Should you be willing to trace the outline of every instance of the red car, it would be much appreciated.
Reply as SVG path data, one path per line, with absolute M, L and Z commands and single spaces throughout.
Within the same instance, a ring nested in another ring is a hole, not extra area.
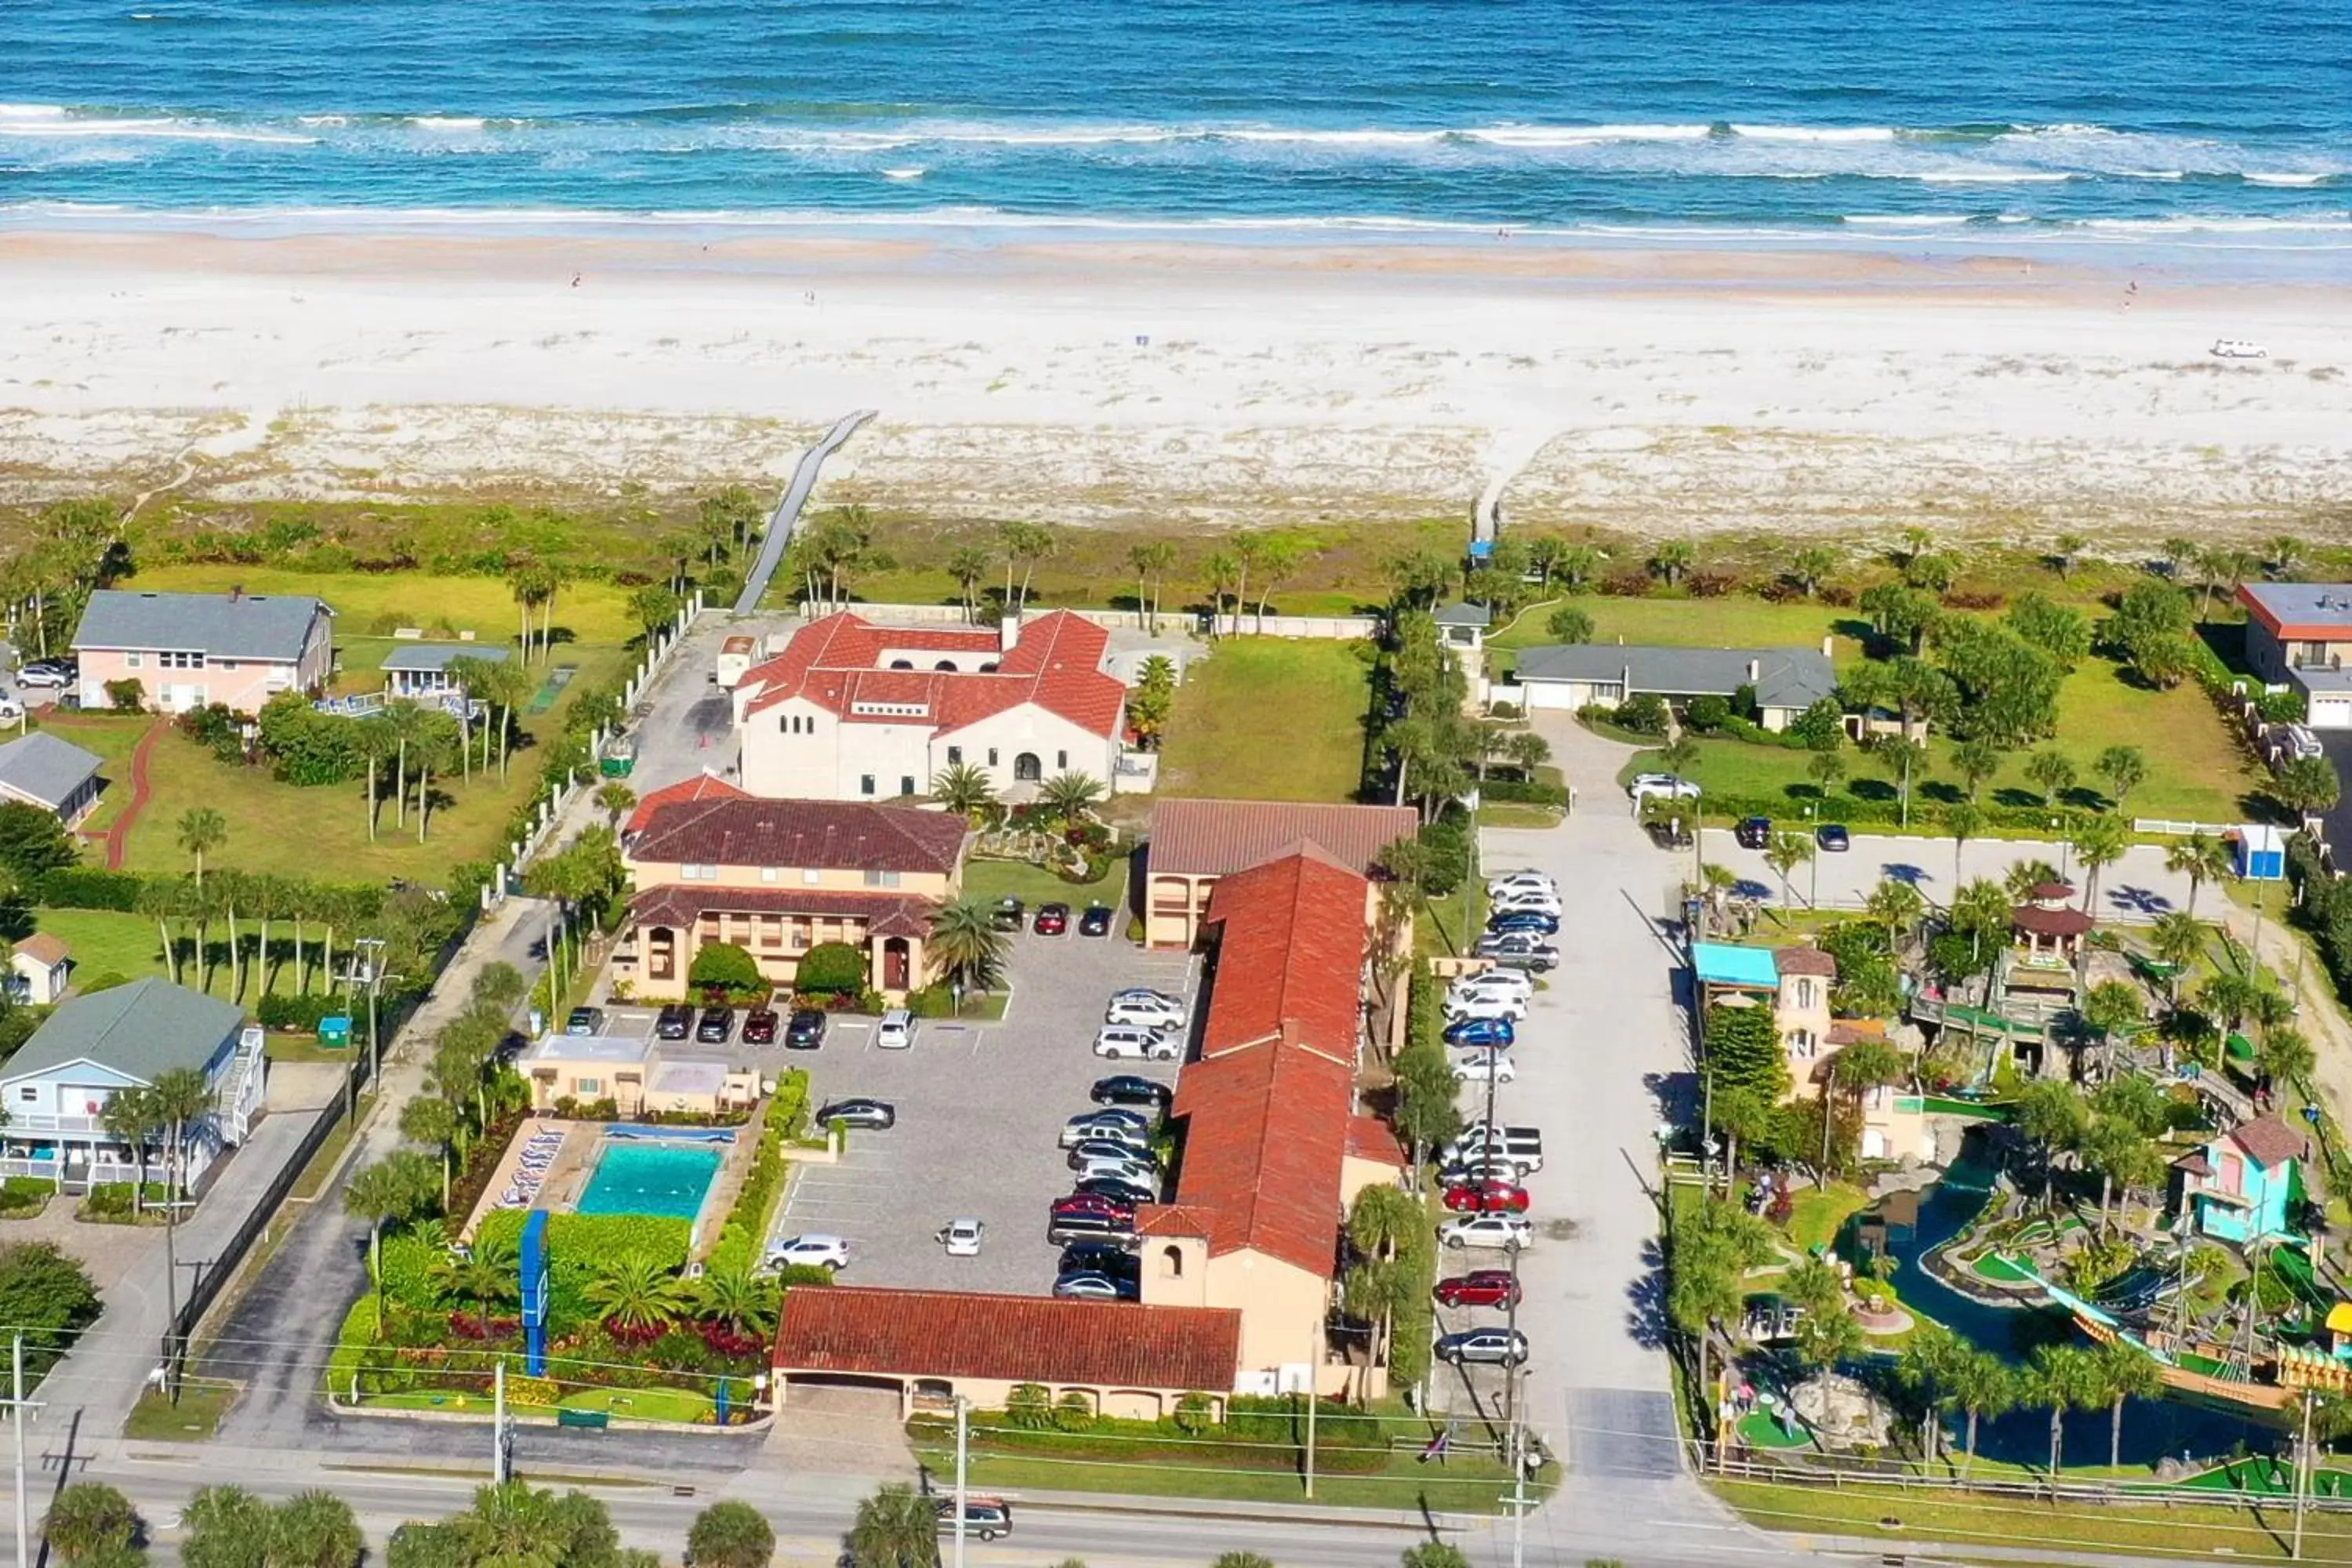
M 1080 1215 L 1130 1222 L 1134 1215 L 1133 1207 L 1097 1194 L 1078 1193 L 1055 1200 L 1051 1206 L 1050 1215 L 1055 1218 Z
M 1070 912 L 1067 904 L 1052 902 L 1042 905 L 1034 917 L 1033 928 L 1034 934 L 1045 936 L 1058 936 L 1067 931 Z
M 1507 1269 L 1484 1269 L 1442 1279 L 1433 1292 L 1439 1302 L 1447 1307 L 1509 1307 L 1518 1300 L 1518 1288 Z
M 1525 1213 L 1530 1204 L 1526 1190 L 1507 1181 L 1488 1180 L 1481 1183 L 1458 1184 L 1445 1189 L 1443 1199 L 1445 1209 L 1458 1213 Z

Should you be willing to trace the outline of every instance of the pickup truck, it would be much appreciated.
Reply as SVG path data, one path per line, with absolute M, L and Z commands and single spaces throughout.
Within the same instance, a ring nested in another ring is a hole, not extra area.
M 1460 1138 L 1439 1152 L 1439 1163 L 1445 1165 L 1465 1164 L 1490 1158 L 1502 1160 L 1528 1171 L 1540 1170 L 1544 1162 L 1541 1131 L 1533 1126 L 1507 1126 L 1490 1129 L 1485 1122 L 1477 1122 L 1466 1129 Z

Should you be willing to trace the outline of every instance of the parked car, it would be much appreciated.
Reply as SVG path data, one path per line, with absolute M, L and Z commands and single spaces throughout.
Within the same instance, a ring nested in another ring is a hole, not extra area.
M 999 1499 L 976 1497 L 967 1493 L 963 1511 L 963 1530 L 967 1537 L 975 1536 L 985 1542 L 1012 1533 L 1012 1511 L 1009 1504 Z M 938 1500 L 940 1533 L 953 1534 L 956 1529 L 954 1501 L 952 1496 Z
M 1087 1171 L 1096 1161 L 1114 1164 L 1129 1163 L 1148 1168 L 1157 1175 L 1159 1162 L 1147 1144 L 1139 1144 L 1115 1137 L 1085 1139 L 1071 1147 L 1066 1163 L 1073 1171 Z
M 1516 1031 L 1514 1023 L 1509 1018 L 1491 1017 L 1468 1017 L 1448 1025 L 1442 1035 L 1444 1043 L 1451 1046 L 1498 1047 L 1507 1047 L 1515 1044 Z
M 984 1236 L 984 1223 L 977 1218 L 966 1217 L 952 1220 L 936 1234 L 949 1257 L 976 1257 L 980 1255 Z
M 2325 747 L 2314 731 L 2302 723 L 2288 723 L 2277 731 L 2283 754 L 2295 758 L 2315 758 L 2325 756 Z
M 2267 348 L 2260 342 L 2249 340 L 2222 338 L 2216 340 L 2210 352 L 2212 356 L 2225 358 L 2262 359 L 2269 357 Z
M 1499 874 L 1489 879 L 1486 887 L 1490 897 L 1496 896 L 1510 889 L 1529 888 L 1548 893 L 1557 893 L 1557 886 L 1553 879 L 1547 874 L 1528 869 L 1522 869 Z
M 1489 916 L 1487 926 L 1488 932 L 1499 934 L 1509 933 L 1548 936 L 1556 934 L 1559 927 L 1559 919 L 1558 915 L 1540 910 L 1511 910 L 1498 911 Z
M 1080 918 L 1079 935 L 1090 938 L 1105 937 L 1111 931 L 1115 910 L 1109 906 L 1098 902 L 1088 906 Z
M 694 1033 L 697 1042 L 708 1044 L 726 1044 L 731 1040 L 734 1030 L 734 1012 L 730 1006 L 716 1005 L 704 1008 Z
M 787 1238 L 770 1247 L 765 1255 L 764 1267 L 772 1270 L 795 1265 L 822 1267 L 836 1272 L 850 1264 L 849 1245 L 844 1237 L 825 1234 L 809 1233 Z
M 1050 902 L 1040 906 L 1035 914 L 1033 929 L 1035 934 L 1056 936 L 1066 934 L 1069 920 L 1069 906 L 1060 902 Z
M 829 1102 L 819 1109 L 814 1119 L 816 1125 L 824 1126 L 837 1120 L 849 1127 L 871 1130 L 887 1130 L 895 1126 L 895 1106 L 871 1098 L 857 1097 Z
M 1106 1008 L 1105 1022 L 1108 1024 L 1181 1031 L 1187 1024 L 1187 1013 L 1180 1001 L 1153 994 L 1139 996 L 1122 994 L 1112 998 Z
M 1097 1106 L 1116 1107 L 1148 1107 L 1163 1111 L 1172 1099 L 1172 1090 L 1168 1085 L 1134 1074 L 1118 1074 L 1097 1080 L 1090 1089 L 1090 1099 Z
M 1071 1118 L 1060 1133 L 1060 1146 L 1066 1149 L 1087 1141 L 1099 1139 L 1116 1141 L 1140 1147 L 1149 1145 L 1151 1129 L 1150 1121 L 1135 1111 L 1115 1108 L 1110 1108 Z
M 12 693 L 0 693 L 0 722 L 16 722 L 25 718 L 26 710 L 23 702 Z
M 1562 911 L 1562 902 L 1555 892 L 1532 889 L 1517 889 L 1491 898 L 1489 903 L 1490 912 L 1495 914 L 1525 912 L 1558 915 Z
M 1695 782 L 1673 774 L 1654 773 L 1637 775 L 1629 785 L 1629 794 L 1636 799 L 1651 795 L 1696 800 L 1701 796 L 1701 787 Z
M 1532 1241 L 1532 1226 L 1526 1217 L 1513 1214 L 1489 1214 L 1466 1215 L 1445 1222 L 1439 1228 L 1439 1237 L 1445 1247 L 1456 1249 L 1472 1247 L 1516 1249 L 1527 1247 Z
M 1439 1280 L 1433 1294 L 1440 1304 L 1450 1308 L 1471 1307 L 1509 1307 L 1520 1299 L 1520 1288 L 1507 1269 L 1479 1269 Z
M 1130 1208 L 1136 1205 L 1157 1202 L 1159 1197 L 1156 1184 L 1129 1179 L 1123 1175 L 1105 1174 L 1083 1176 L 1077 1184 L 1077 1191 L 1083 1194 L 1108 1197 Z
M 1145 987 L 1129 987 L 1114 993 L 1109 1000 L 1114 1005 L 1124 1003 L 1159 1003 L 1171 1008 L 1181 1015 L 1184 1008 L 1183 998 L 1178 995 Z
M 1558 966 L 1559 956 L 1557 948 L 1535 937 L 1515 933 L 1506 933 L 1481 938 L 1475 950 L 1477 955 L 1490 958 L 1499 964 L 1544 973 Z
M 1084 1216 L 1109 1219 L 1132 1220 L 1134 1206 L 1097 1194 L 1074 1193 L 1054 1201 L 1049 1209 L 1049 1215 L 1055 1219 Z
M 784 1043 L 788 1049 L 817 1049 L 821 1047 L 826 1030 L 828 1015 L 819 1010 L 803 1008 L 793 1011 L 786 1030 Z
M 1533 982 L 1529 977 L 1515 972 L 1492 968 L 1455 978 L 1449 986 L 1448 997 L 1488 990 L 1503 991 L 1523 998 L 1532 994 Z
M 566 1017 L 564 1032 L 567 1036 L 590 1037 L 601 1035 L 604 1031 L 605 1020 L 603 1010 L 590 1005 L 572 1008 Z
M 1176 1060 L 1181 1054 L 1181 1046 L 1174 1037 L 1161 1030 L 1128 1026 L 1109 1026 L 1099 1031 L 1093 1048 L 1097 1056 L 1114 1059 L 1129 1058 L 1160 1060 Z
M 1053 1292 L 1056 1297 L 1103 1300 L 1132 1299 L 1140 1293 L 1138 1281 L 1095 1271 L 1066 1272 L 1056 1279 Z
M 875 1043 L 877 1048 L 891 1049 L 904 1049 L 911 1047 L 915 1032 L 915 1025 L 911 1013 L 906 1008 L 893 1008 L 885 1012 L 877 1025 Z
M 1516 1068 L 1511 1057 L 1504 1050 L 1490 1047 L 1469 1047 L 1454 1049 L 1450 1059 L 1454 1072 L 1466 1082 L 1484 1083 L 1491 1079 L 1497 1083 L 1510 1083 L 1516 1080 Z
M 1133 1217 L 1131 1208 L 1114 1214 L 1075 1212 L 1049 1216 L 1046 1238 L 1051 1245 L 1062 1246 L 1089 1242 L 1111 1242 L 1133 1238 Z
M 1491 1151 L 1506 1151 L 1512 1158 L 1526 1162 L 1529 1170 L 1541 1169 L 1543 1158 L 1543 1141 L 1540 1130 L 1531 1124 L 1491 1126 L 1482 1119 L 1467 1124 L 1461 1134 L 1440 1152 L 1440 1160 L 1453 1160 Z
M 1436 1342 L 1435 1352 L 1440 1359 L 1457 1365 L 1467 1363 L 1510 1365 L 1525 1362 L 1528 1352 L 1527 1337 L 1519 1331 L 1489 1327 L 1444 1335 Z
M 1770 842 L 1773 826 L 1770 818 L 1759 816 L 1752 816 L 1740 820 L 1735 828 L 1736 842 L 1742 847 L 1752 849 L 1762 849 L 1768 847 Z
M 1827 852 L 1847 852 L 1851 847 L 1849 829 L 1844 824 L 1822 824 L 1817 830 L 1816 837 L 1819 847 Z
M 1007 896 L 999 900 L 991 912 L 992 922 L 995 929 L 1002 931 L 1018 932 L 1024 923 L 1025 906 L 1018 897 Z
M 26 688 L 61 689 L 72 683 L 75 672 L 70 666 L 56 660 L 38 660 L 22 666 L 16 674 L 18 684 Z
M 1440 1166 L 1438 1178 L 1441 1188 L 1488 1182 L 1500 1182 L 1518 1185 L 1531 1173 L 1530 1168 L 1497 1152 L 1448 1163 Z
M 669 1004 L 661 1008 L 656 1019 L 656 1035 L 658 1039 L 675 1041 L 687 1039 L 693 1030 L 695 1016 L 693 1007 L 685 1004 Z
M 1139 1261 L 1135 1254 L 1118 1243 L 1107 1241 L 1083 1241 L 1067 1246 L 1060 1256 L 1058 1273 L 1097 1272 L 1117 1277 L 1139 1274 Z
M 770 1008 L 756 1008 L 747 1013 L 742 1026 L 741 1041 L 749 1045 L 773 1045 L 778 1038 L 780 1017 L 776 1010 Z
M 1121 1146 L 1106 1153 L 1082 1154 L 1075 1149 L 1068 1158 L 1069 1168 L 1076 1172 L 1081 1184 L 1100 1179 L 1109 1179 L 1126 1183 L 1148 1192 L 1156 1191 L 1161 1174 L 1156 1160 Z
M 1457 1022 L 1475 1019 L 1517 1020 L 1523 1017 L 1527 1010 L 1527 1001 L 1493 993 L 1485 993 L 1459 1002 L 1449 1001 L 1445 1010 L 1448 1022 Z
M 1450 1186 L 1444 1192 L 1442 1199 L 1444 1208 L 1453 1213 L 1477 1213 L 1498 1212 L 1519 1214 L 1527 1212 L 1529 1202 L 1528 1195 L 1524 1188 L 1510 1182 L 1490 1181 Z

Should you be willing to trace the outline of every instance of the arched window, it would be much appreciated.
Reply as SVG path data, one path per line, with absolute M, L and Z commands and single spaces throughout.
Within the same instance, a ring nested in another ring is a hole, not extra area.
M 988 661 L 979 665 L 979 673 L 993 673 L 998 671 L 1000 668 L 999 663 L 995 661 Z
M 894 670 L 911 670 L 914 667 L 912 660 L 901 659 L 892 660 L 888 668 Z
M 1042 780 L 1042 763 L 1035 754 L 1024 752 L 1017 754 L 1014 761 L 1013 770 L 1016 782 L 1038 782 Z
M 1183 1267 L 1182 1250 L 1179 1246 L 1171 1244 L 1163 1247 L 1160 1258 L 1160 1272 L 1162 1279 L 1181 1279 Z
M 940 671 L 954 672 L 958 668 L 952 660 L 942 659 L 937 662 L 934 667 L 935 670 Z

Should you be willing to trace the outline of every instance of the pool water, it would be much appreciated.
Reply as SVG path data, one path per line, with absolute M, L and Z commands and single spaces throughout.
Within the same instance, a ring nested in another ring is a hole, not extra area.
M 632 1214 L 692 1219 L 698 1214 L 706 1194 L 721 1163 L 722 1154 L 709 1148 L 634 1142 L 607 1143 L 575 1210 L 583 1214 Z

